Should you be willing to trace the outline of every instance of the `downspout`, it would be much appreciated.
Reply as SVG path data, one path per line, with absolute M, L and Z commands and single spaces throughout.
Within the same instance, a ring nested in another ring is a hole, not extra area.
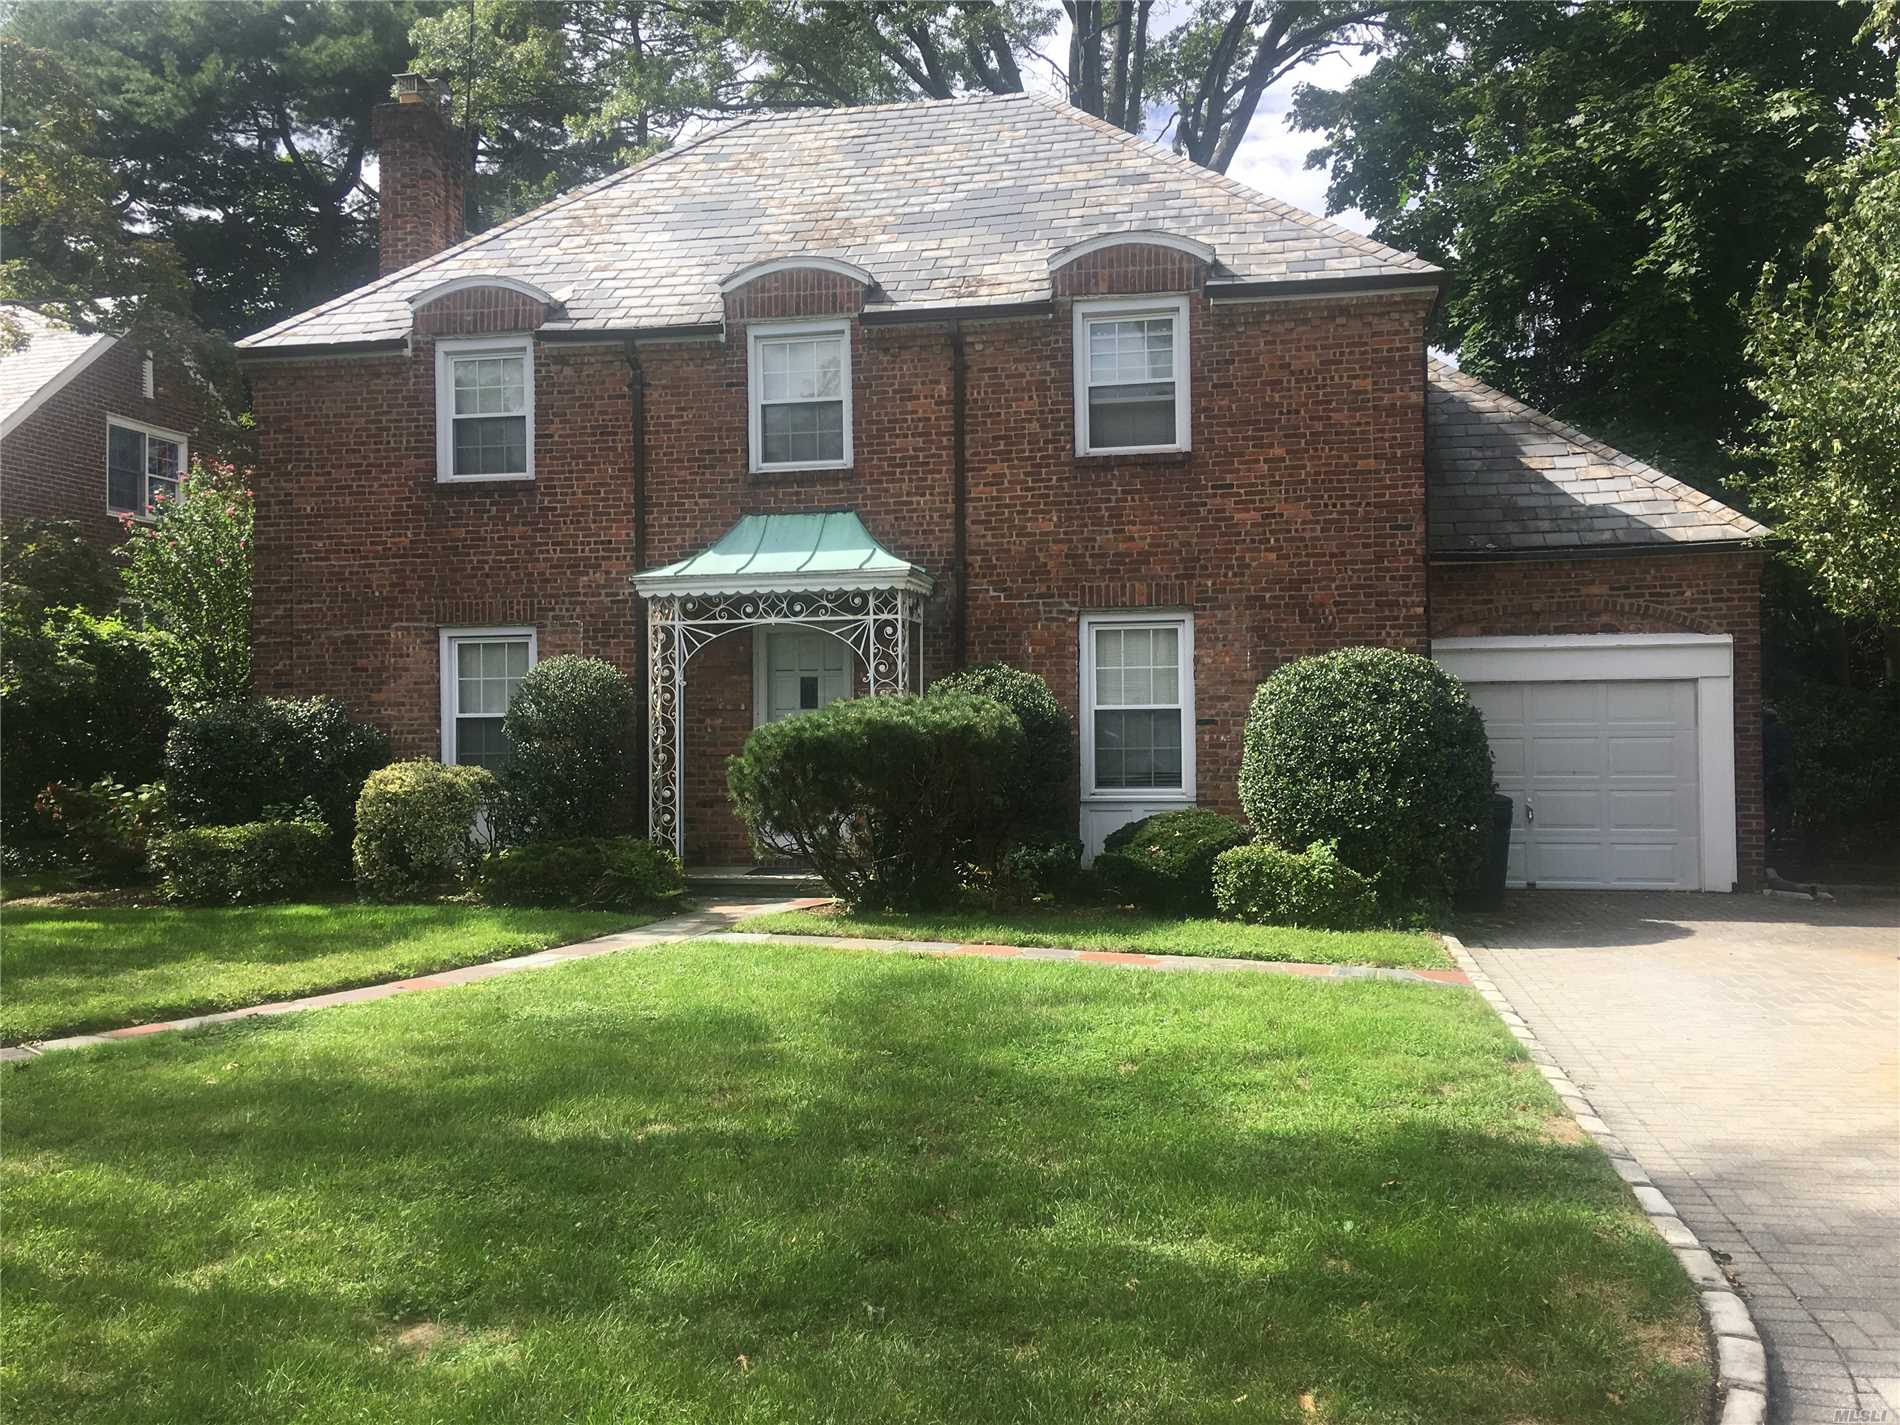
M 967 665 L 968 619 L 967 562 L 968 544 L 967 518 L 968 508 L 965 356 L 961 320 L 952 320 L 951 327 L 953 437 L 953 574 L 956 589 L 953 628 L 952 667 L 959 670 Z

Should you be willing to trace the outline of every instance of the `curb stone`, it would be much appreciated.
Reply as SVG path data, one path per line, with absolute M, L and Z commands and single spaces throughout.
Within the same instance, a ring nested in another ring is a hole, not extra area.
M 1632 1153 L 1609 1129 L 1565 1071 L 1551 1057 L 1496 985 L 1457 937 L 1441 932 L 1446 949 L 1476 991 L 1496 1012 L 1558 1095 L 1567 1113 L 1606 1153 L 1652 1227 L 1672 1251 L 1697 1287 L 1707 1337 L 1714 1345 L 1718 1408 L 1711 1425 L 1763 1425 L 1767 1417 L 1767 1366 L 1764 1346 L 1747 1302 Z

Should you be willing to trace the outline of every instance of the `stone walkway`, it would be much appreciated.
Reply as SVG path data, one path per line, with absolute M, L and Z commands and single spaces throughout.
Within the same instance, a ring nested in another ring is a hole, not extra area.
M 1791 1425 L 1900 1422 L 1900 900 L 1846 901 L 1833 905 L 1744 896 L 1540 892 L 1512 896 L 1503 913 L 1457 927 L 1478 961 L 1687 1221 L 1744 1288 L 1770 1350 L 1771 1419 Z

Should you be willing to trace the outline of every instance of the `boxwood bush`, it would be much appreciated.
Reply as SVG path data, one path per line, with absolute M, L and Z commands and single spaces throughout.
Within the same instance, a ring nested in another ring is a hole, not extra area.
M 1319 841 L 1296 853 L 1261 841 L 1224 851 L 1213 864 L 1213 887 L 1216 906 L 1223 917 L 1250 923 L 1342 930 L 1358 929 L 1372 922 L 1376 914 L 1376 900 L 1369 879 L 1342 863 L 1333 844 Z
M 483 860 L 478 883 L 483 899 L 495 905 L 579 907 L 634 911 L 677 903 L 684 889 L 681 868 L 671 850 L 650 841 L 632 837 L 596 838 L 536 842 L 509 848 Z
M 1249 840 L 1247 829 L 1234 819 L 1208 809 L 1193 807 L 1153 815 L 1117 829 L 1106 838 L 1103 852 L 1096 857 L 1093 869 L 1106 888 L 1119 898 L 1155 912 L 1190 915 L 1210 914 L 1214 911 L 1213 868 L 1218 855 Z
M 394 900 L 435 895 L 458 888 L 483 851 L 482 832 L 497 800 L 498 784 L 493 773 L 481 767 L 446 765 L 425 758 L 394 763 L 369 775 L 357 806 L 353 858 L 359 892 L 373 899 Z
M 520 840 L 552 840 L 614 835 L 629 830 L 641 805 L 633 778 L 634 689 L 625 674 L 605 660 L 565 655 L 541 661 L 524 676 L 510 700 L 504 723 L 511 754 L 501 774 L 507 836 Z
M 996 700 L 947 692 L 927 697 L 888 695 L 835 702 L 821 709 L 759 727 L 727 766 L 732 803 L 763 854 L 794 854 L 806 860 L 837 897 L 850 905 L 870 909 L 927 906 L 954 896 L 963 850 L 1004 807 L 1003 779 L 1020 758 L 1024 732 L 1014 713 Z
M 1481 857 L 1493 772 L 1481 717 L 1458 681 L 1421 655 L 1383 648 L 1351 648 L 1292 661 L 1258 687 L 1246 725 L 1239 789 L 1242 806 L 1262 839 L 1284 847 L 1333 841 L 1343 862 L 1372 880 L 1383 917 L 1413 918 L 1443 907 L 1471 878 Z
M 160 897 L 173 902 L 202 905 L 250 904 L 298 898 L 334 881 L 334 862 L 327 854 L 329 830 L 320 820 L 266 820 L 230 826 L 182 827 L 153 839 L 150 850 Z
M 1023 730 L 1022 754 L 1002 779 L 1007 815 L 999 830 L 1006 842 L 1022 838 L 1041 845 L 1041 833 L 1067 832 L 1073 828 L 1074 812 L 1070 783 L 1074 753 L 1071 721 L 1044 678 L 1001 662 L 986 662 L 949 673 L 932 684 L 929 696 L 968 695 L 991 698 L 1003 704 L 1016 716 Z

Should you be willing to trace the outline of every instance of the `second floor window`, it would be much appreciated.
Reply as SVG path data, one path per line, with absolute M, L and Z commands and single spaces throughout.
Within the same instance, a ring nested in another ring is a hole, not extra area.
M 1189 449 L 1188 330 L 1186 300 L 1173 298 L 1076 302 L 1074 322 L 1076 450 L 1080 455 L 1180 451 Z
M 438 479 L 443 481 L 519 479 L 532 478 L 533 426 L 533 360 L 530 340 L 439 341 L 437 348 Z
M 156 504 L 176 495 L 180 474 L 187 462 L 187 441 L 183 435 L 112 418 L 108 424 L 108 511 L 146 518 L 154 513 Z
M 843 321 L 810 324 L 755 326 L 749 334 L 750 444 L 752 469 L 757 470 L 846 467 L 851 462 L 851 386 L 849 329 Z

